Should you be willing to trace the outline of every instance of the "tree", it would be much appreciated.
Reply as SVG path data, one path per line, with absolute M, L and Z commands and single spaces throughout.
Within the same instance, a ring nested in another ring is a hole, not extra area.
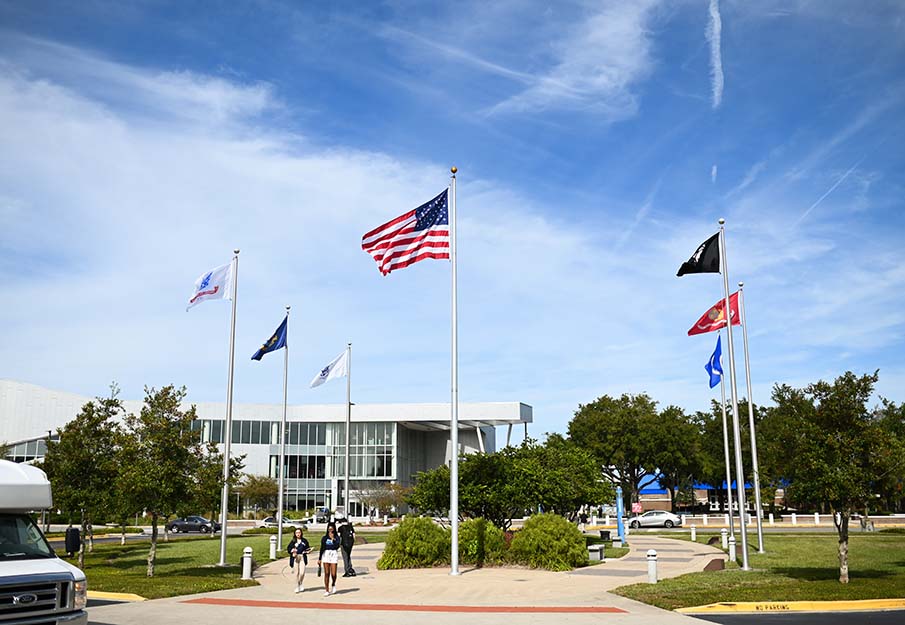
M 151 517 L 152 533 L 148 558 L 147 576 L 153 578 L 158 536 L 158 521 L 172 515 L 185 501 L 193 501 L 196 494 L 195 486 L 201 467 L 200 459 L 204 454 L 197 436 L 191 431 L 191 424 L 196 416 L 195 406 L 183 411 L 181 405 L 187 394 L 185 387 L 176 388 L 170 384 L 158 390 L 146 387 L 144 403 L 139 415 L 127 415 L 126 422 L 132 435 L 125 439 L 122 457 L 123 465 L 121 477 L 123 488 L 130 491 Z
M 622 485 L 625 497 L 637 502 L 645 479 L 651 480 L 650 473 L 656 468 L 655 455 L 658 429 L 656 403 L 646 394 L 632 395 L 624 394 L 618 399 L 605 395 L 589 404 L 580 405 L 568 427 L 569 438 L 578 445 L 592 453 L 599 463 L 604 474 L 613 482 Z
M 120 428 L 116 421 L 124 412 L 122 402 L 117 398 L 118 389 L 115 384 L 110 386 L 110 397 L 98 398 L 85 404 L 77 416 L 57 431 L 58 441 L 48 440 L 46 453 L 42 467 L 51 481 L 55 505 L 71 514 L 76 514 L 80 518 L 81 536 L 78 559 L 78 566 L 83 569 L 86 538 L 89 527 L 95 519 L 102 515 L 110 502 L 110 489 L 118 474 L 116 459 Z
M 192 499 L 183 504 L 177 512 L 181 517 L 200 511 L 209 512 L 212 518 L 216 516 L 216 511 L 220 509 L 221 504 L 223 481 L 223 454 L 220 453 L 216 444 L 211 442 L 202 447 L 203 451 L 202 455 L 198 457 L 198 466 L 194 474 L 194 486 Z M 235 488 L 244 465 L 245 454 L 238 456 L 231 456 L 229 470 L 229 481 L 231 490 Z M 212 540 L 215 536 L 213 531 L 209 535 Z
M 902 468 L 905 449 L 895 435 L 883 426 L 867 405 L 878 378 L 878 372 L 858 377 L 851 372 L 847 372 L 831 383 L 820 381 L 800 390 L 784 385 L 776 385 L 773 390 L 774 414 L 782 424 L 782 437 L 786 451 L 781 467 L 789 482 L 789 496 L 795 501 L 824 502 L 830 508 L 838 534 L 839 582 L 848 584 L 848 539 L 849 521 L 853 510 L 864 508 L 873 495 L 877 483 L 885 477 Z
M 659 481 L 661 486 L 670 492 L 671 512 L 677 512 L 677 493 L 681 488 L 692 487 L 695 474 L 700 473 L 703 463 L 700 442 L 700 433 L 694 421 L 688 417 L 680 407 L 670 406 L 659 413 L 654 435 L 655 439 L 655 449 L 653 460 L 660 476 Z
M 507 447 L 495 453 L 467 455 L 460 460 L 459 507 L 461 515 L 472 518 L 484 518 L 504 530 L 509 528 L 513 518 L 523 516 L 526 511 L 541 509 L 566 516 L 585 504 L 611 500 L 613 496 L 612 485 L 602 480 L 602 476 L 594 456 L 554 433 L 543 446 L 530 440 L 517 447 Z M 449 509 L 449 467 L 442 466 L 431 471 L 419 473 L 408 503 L 423 513 L 445 515 Z
M 259 508 L 268 509 L 274 508 L 278 499 L 279 487 L 277 480 L 268 476 L 246 475 L 243 481 L 239 487 L 239 491 L 244 499 L 250 504 Z

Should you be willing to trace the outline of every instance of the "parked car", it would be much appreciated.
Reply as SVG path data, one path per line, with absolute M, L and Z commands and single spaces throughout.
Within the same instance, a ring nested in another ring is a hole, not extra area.
M 653 510 L 638 516 L 634 516 L 629 519 L 629 525 L 631 528 L 650 527 L 656 527 L 660 526 L 668 528 L 681 526 L 682 522 L 680 517 L 667 511 Z
M 199 532 L 204 533 L 217 532 L 221 530 L 221 523 L 214 522 L 200 516 L 187 516 L 189 517 L 179 518 L 171 521 L 166 524 L 166 530 L 172 533 L 189 532 Z
M 292 528 L 299 527 L 305 528 L 307 521 L 299 519 L 293 519 L 283 518 L 283 524 L 284 528 L 288 527 Z M 278 519 L 274 516 L 269 516 L 262 520 L 260 527 L 271 528 L 278 528 Z

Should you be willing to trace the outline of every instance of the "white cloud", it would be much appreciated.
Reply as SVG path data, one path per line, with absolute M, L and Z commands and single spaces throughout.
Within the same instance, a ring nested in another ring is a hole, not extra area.
M 712 87 L 712 106 L 714 109 L 719 108 L 722 100 L 724 85 L 724 79 L 721 56 L 721 17 L 719 7 L 719 0 L 710 0 L 709 9 L 710 20 L 706 31 L 706 35 L 710 48 L 711 83 Z
M 716 182 L 717 175 L 718 171 L 718 165 L 714 164 L 711 169 L 711 182 L 712 184 Z

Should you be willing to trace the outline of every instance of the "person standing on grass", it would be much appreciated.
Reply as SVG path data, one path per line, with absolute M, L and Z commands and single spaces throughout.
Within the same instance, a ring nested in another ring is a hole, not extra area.
M 295 572 L 297 585 L 295 592 L 299 593 L 304 591 L 303 583 L 306 571 L 306 566 L 308 562 L 307 554 L 311 551 L 310 543 L 303 536 L 303 532 L 302 528 L 298 527 L 294 531 L 294 535 L 287 548 L 290 555 L 290 568 L 294 568 Z
M 337 568 L 339 556 L 340 539 L 337 533 L 335 523 L 330 522 L 327 527 L 326 534 L 322 537 L 318 561 L 319 566 L 323 563 L 324 575 L 325 597 L 336 593 Z M 331 579 L 332 581 L 332 591 L 331 588 Z
M 353 526 L 349 519 L 345 516 L 338 528 L 344 565 L 344 572 L 343 577 L 354 577 L 356 574 L 352 565 L 351 553 L 355 540 L 355 534 Z

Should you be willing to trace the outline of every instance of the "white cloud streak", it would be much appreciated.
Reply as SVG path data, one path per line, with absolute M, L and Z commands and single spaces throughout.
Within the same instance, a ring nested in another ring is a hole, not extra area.
M 711 183 L 713 184 L 716 182 L 718 170 L 718 165 L 714 164 L 711 169 Z
M 719 7 L 719 0 L 710 0 L 709 10 L 710 20 L 706 31 L 706 35 L 710 48 L 710 61 L 712 96 L 712 108 L 717 109 L 721 105 L 724 86 L 724 79 L 721 56 L 721 17 Z
M 849 176 L 861 163 L 866 157 L 862 157 L 843 174 L 837 179 L 835 183 L 801 214 L 794 224 L 796 226 L 798 225 L 840 185 L 846 180 Z

